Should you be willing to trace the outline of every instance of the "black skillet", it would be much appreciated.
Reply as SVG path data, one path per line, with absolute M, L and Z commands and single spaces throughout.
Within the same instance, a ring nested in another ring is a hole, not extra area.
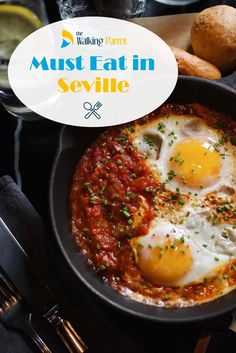
M 118 309 L 134 316 L 164 323 L 179 323 L 194 322 L 209 319 L 234 310 L 236 309 L 236 293 L 234 291 L 212 302 L 188 308 L 179 308 L 167 309 L 143 304 L 132 300 L 120 294 L 109 285 L 103 282 L 101 278 L 91 269 L 83 255 L 77 249 L 71 233 L 70 224 L 70 214 L 69 199 L 72 177 L 77 163 L 85 150 L 103 129 L 93 128 L 94 129 L 64 126 L 61 131 L 58 149 L 51 177 L 50 186 L 50 207 L 52 223 L 58 244 L 65 258 L 79 280 L 81 280 L 88 288 L 106 302 Z M 231 115 L 236 120 L 236 73 L 217 81 L 212 81 L 191 77 L 180 76 L 175 89 L 168 101 L 173 102 L 198 102 Z

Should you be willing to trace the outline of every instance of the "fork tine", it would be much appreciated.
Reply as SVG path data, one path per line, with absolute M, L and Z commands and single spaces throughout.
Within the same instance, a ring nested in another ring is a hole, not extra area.
M 4 305 L 5 305 L 7 301 L 6 297 L 2 294 L 2 291 L 0 294 L 0 311 L 1 309 Z
M 0 266 L 0 277 L 9 289 L 13 292 L 15 291 L 15 289 L 13 285 L 11 283 L 7 278 L 7 276 L 6 276 Z
M 17 304 L 20 298 L 19 295 L 16 290 L 7 278 L 6 278 L 1 269 L 0 270 L 0 313 L 2 313 L 12 308 L 13 305 Z
M 6 290 L 4 282 L 0 278 L 0 306 L 1 310 L 5 310 L 9 307 L 12 301 L 12 297 L 13 298 L 11 294 L 7 291 Z
M 0 321 L 7 327 L 11 329 L 23 330 L 32 340 L 42 353 L 52 353 L 51 349 L 48 346 L 41 337 L 36 331 L 32 322 L 32 314 L 24 306 L 22 302 L 22 298 L 7 276 L 6 277 L 3 271 L 0 267 Z
M 0 270 L 0 295 L 1 299 L 5 301 L 9 301 L 15 298 L 16 300 L 17 296 L 17 292 L 15 289 L 3 274 Z
M 9 299 L 9 295 L 7 294 L 6 293 L 4 289 L 3 291 L 2 282 L 1 280 L 0 282 L 0 300 L 4 302 L 8 301 Z

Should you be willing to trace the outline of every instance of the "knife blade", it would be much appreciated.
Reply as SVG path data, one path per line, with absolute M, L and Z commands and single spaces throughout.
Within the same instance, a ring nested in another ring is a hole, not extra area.
M 69 352 L 73 353 L 75 352 L 82 353 L 87 349 L 86 345 L 70 323 L 60 316 L 58 304 L 48 286 L 41 278 L 37 270 L 27 254 L 12 233 L 2 218 L 0 216 L 0 266 L 4 272 L 23 298 L 25 303 L 29 306 L 31 313 L 39 316 L 43 316 L 54 328 L 61 339 L 67 348 Z
M 26 253 L 12 233 L 2 218 L 0 216 L 0 266 L 12 282 L 30 308 L 33 314 L 43 315 L 53 307 L 57 305 L 57 303 L 51 291 L 46 283 L 41 279 L 37 270 Z

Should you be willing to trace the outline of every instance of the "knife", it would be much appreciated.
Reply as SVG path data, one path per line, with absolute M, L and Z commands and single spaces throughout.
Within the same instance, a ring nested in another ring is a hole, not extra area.
M 0 266 L 14 285 L 21 295 L 25 302 L 29 307 L 32 313 L 43 317 L 53 326 L 59 336 L 66 346 L 69 352 L 74 353 L 82 353 L 87 349 L 86 345 L 70 323 L 61 317 L 58 305 L 53 294 L 48 286 L 41 278 L 37 270 L 26 253 L 12 233 L 1 217 L 0 218 Z

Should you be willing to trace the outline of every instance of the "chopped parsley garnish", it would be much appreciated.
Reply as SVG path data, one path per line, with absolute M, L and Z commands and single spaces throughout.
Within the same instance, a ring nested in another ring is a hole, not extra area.
M 236 272 L 236 267 L 233 263 L 231 266 L 231 269 Z
M 178 247 L 178 243 L 183 243 L 184 242 L 184 238 L 182 237 L 179 239 L 175 239 L 174 241 L 170 246 L 171 249 L 177 249 Z
M 127 218 L 131 217 L 130 216 L 130 214 L 127 207 L 125 207 L 121 209 L 120 212 Z
M 114 217 L 113 214 L 114 213 L 109 213 L 108 216 L 109 221 L 112 221 Z
M 172 169 L 168 172 L 167 177 L 167 181 L 171 181 L 177 174 L 177 172 L 173 169 Z
M 135 148 L 131 145 L 130 144 L 127 148 L 128 150 L 132 152 L 134 149 Z
M 196 203 L 194 202 L 190 205 L 193 207 L 199 207 L 200 205 L 200 203 Z
M 127 192 L 126 196 L 127 194 L 127 196 L 130 200 L 134 200 L 136 198 L 136 194 L 132 192 Z
M 108 159 L 104 158 L 100 161 L 104 164 L 107 164 L 108 163 Z
M 172 162 L 172 161 L 180 165 L 182 165 L 184 162 L 184 160 L 181 156 L 181 152 L 179 152 L 175 155 L 173 156 L 168 160 Z
M 158 129 L 161 133 L 165 133 L 165 130 L 166 126 L 163 122 L 159 122 L 158 125 Z
M 135 128 L 132 126 L 131 126 L 128 128 L 129 132 L 133 133 L 131 132 L 135 132 Z
M 171 136 L 175 136 L 175 132 L 173 131 L 172 131 L 168 134 L 169 138 Z
M 96 202 L 96 197 L 92 195 L 89 200 L 91 204 L 95 204 Z
M 157 152 L 159 149 L 157 143 L 157 141 L 150 137 L 151 136 L 146 135 L 143 137 L 144 143 L 145 141 L 147 145 L 151 148 L 155 149 Z
M 220 152 L 220 148 L 226 143 L 229 141 L 229 136 L 230 135 L 226 134 L 218 140 L 218 142 L 213 145 L 213 146 L 215 150 L 215 151 Z
M 123 161 L 119 159 L 117 159 L 116 163 L 118 164 L 116 165 L 123 166 L 124 165 Z
M 158 202 L 158 197 L 156 196 L 153 198 L 153 202 L 156 203 Z
M 102 199 L 101 201 L 102 205 L 108 205 L 108 200 L 103 198 Z
M 168 145 L 171 146 L 174 144 L 175 140 L 177 140 L 177 136 L 175 135 L 174 131 L 171 131 L 168 135 L 170 138 L 171 136 L 171 139 Z
M 99 268 L 102 272 L 103 271 L 107 269 L 107 266 L 102 264 Z
M 185 200 L 183 198 L 179 198 L 178 202 L 180 206 L 181 204 L 181 206 L 185 205 Z
M 138 176 L 134 173 L 131 173 L 129 177 L 131 178 L 129 179 L 134 179 Z
M 159 245 L 157 245 L 156 248 L 160 250 L 158 257 L 161 258 L 163 256 L 164 250 L 163 246 Z
M 99 194 L 102 195 L 103 195 L 106 188 L 106 186 L 103 186 L 100 191 Z
M 226 239 L 229 237 L 229 232 L 225 230 L 223 232 L 222 230 L 221 236 Z
M 233 206 L 229 204 L 224 204 L 226 205 L 219 206 L 217 207 L 217 211 L 223 213 L 231 209 Z
M 114 138 L 115 141 L 121 142 L 125 144 L 128 144 L 129 142 L 128 138 L 127 140 L 127 136 L 124 132 L 122 135 Z

